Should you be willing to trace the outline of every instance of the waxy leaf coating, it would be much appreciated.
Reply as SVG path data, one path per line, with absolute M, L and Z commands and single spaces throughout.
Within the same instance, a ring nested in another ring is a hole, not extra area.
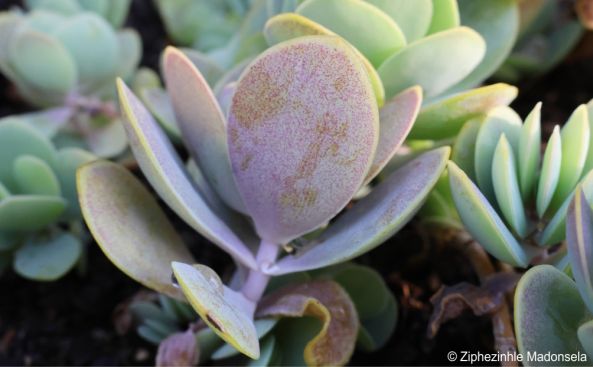
M 366 0 L 370 3 L 374 5 L 390 16 L 397 24 L 405 36 L 408 43 L 412 42 L 424 36 L 427 32 L 431 22 L 433 14 L 433 5 L 432 0 L 416 0 L 412 1 L 406 0 Z
M 530 199 L 530 195 L 537 179 L 537 171 L 540 163 L 541 155 L 540 147 L 541 143 L 541 101 L 533 109 L 527 117 L 521 129 L 519 140 L 519 154 L 517 158 L 518 164 L 518 168 L 519 182 L 524 203 Z

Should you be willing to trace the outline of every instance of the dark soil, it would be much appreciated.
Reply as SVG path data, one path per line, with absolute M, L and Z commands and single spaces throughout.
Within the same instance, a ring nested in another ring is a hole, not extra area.
M 122 273 L 107 260 L 93 242 L 88 247 L 88 271 L 83 274 L 74 272 L 54 283 L 38 283 L 25 280 L 9 272 L 0 278 L 0 365 L 151 365 L 154 360 L 154 347 L 137 336 L 133 329 L 123 335 L 118 334 L 114 322 L 114 309 L 139 291 L 141 287 Z M 399 300 L 399 319 L 396 331 L 386 347 L 373 354 L 356 353 L 352 361 L 352 365 L 450 365 L 446 358 L 448 351 L 479 351 L 483 353 L 494 351 L 490 321 L 485 317 L 475 317 L 468 313 L 444 325 L 435 339 L 427 339 L 426 330 L 432 307 L 428 299 L 443 285 L 451 285 L 464 281 L 476 283 L 477 279 L 463 255 L 445 247 L 436 246 L 426 238 L 426 228 L 422 228 L 417 222 L 413 222 L 385 244 L 356 261 L 371 265 L 380 271 Z M 545 76 L 519 84 L 520 96 L 512 105 L 523 118 L 538 100 L 544 102 L 543 118 L 547 126 L 565 121 L 575 107 L 593 97 L 593 37 L 588 34 L 576 53 L 563 64 Z M 168 44 L 163 27 L 150 0 L 134 0 L 128 25 L 140 31 L 144 42 L 144 65 L 157 69 L 161 50 Z M 224 273 L 231 266 L 228 256 L 200 237 L 171 213 L 167 211 L 200 262 L 207 264 Z M 20 101 L 6 79 L 0 79 L 0 116 L 28 111 L 30 107 Z M 0 9 L 6 9 L 20 1 L 0 1 Z

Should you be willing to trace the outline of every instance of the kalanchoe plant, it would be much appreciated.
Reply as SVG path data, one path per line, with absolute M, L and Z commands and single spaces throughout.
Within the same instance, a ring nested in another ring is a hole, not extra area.
M 448 172 L 451 195 L 447 195 L 445 189 L 437 191 L 442 200 L 430 202 L 434 205 L 432 213 L 436 217 L 452 212 L 446 208 L 453 202 L 466 229 L 490 254 L 502 261 L 515 266 L 525 267 L 538 255 L 564 240 L 566 211 L 576 185 L 580 182 L 586 193 L 593 192 L 593 175 L 589 172 L 593 166 L 593 148 L 590 144 L 591 130 L 587 106 L 581 105 L 576 109 L 562 128 L 556 126 L 547 144 L 543 158 L 540 149 L 541 129 L 540 116 L 541 104 L 537 104 L 523 124 L 517 114 L 511 108 L 501 107 L 494 109 L 483 119 L 477 119 L 467 124 L 457 138 Z
M 92 163 L 78 170 L 78 189 L 85 219 L 97 241 L 111 260 L 124 272 L 152 289 L 180 298 L 180 290 L 171 283 L 171 268 L 182 292 L 203 320 L 223 339 L 252 359 L 261 355 L 253 318 L 282 316 L 323 315 L 327 322 L 354 326 L 340 338 L 332 334 L 332 326 L 304 352 L 308 364 L 342 364 L 347 361 L 356 340 L 356 309 L 348 305 L 348 298 L 340 286 L 330 281 L 300 283 L 261 299 L 271 277 L 316 269 L 347 261 L 379 245 L 400 228 L 419 208 L 442 172 L 449 153 L 449 148 L 437 149 L 423 154 L 398 170 L 340 216 L 335 218 L 362 186 L 373 179 L 405 139 L 421 103 L 420 88 L 411 88 L 394 97 L 379 111 L 371 83 L 364 65 L 348 43 L 335 36 L 309 36 L 281 43 L 267 50 L 247 67 L 238 81 L 226 115 L 204 78 L 183 53 L 170 47 L 164 57 L 165 80 L 182 136 L 195 163 L 193 169 L 203 179 L 192 182 L 166 136 L 143 105 L 123 83 L 119 82 L 120 100 L 131 147 L 144 174 L 163 200 L 192 227 L 228 253 L 238 265 L 237 282 L 228 286 L 223 284 L 217 274 L 205 265 L 197 265 L 151 196 L 133 176 L 121 167 L 107 162 Z M 284 255 L 281 250 L 299 237 L 320 229 L 311 239 L 301 239 L 296 255 Z
M 26 278 L 43 281 L 55 280 L 70 270 L 79 260 L 83 251 L 84 235 L 75 187 L 75 171 L 81 165 L 95 159 L 93 155 L 77 148 L 66 148 L 57 150 L 48 139 L 35 129 L 22 121 L 17 117 L 9 117 L 0 120 L 0 272 L 12 264 L 15 271 Z

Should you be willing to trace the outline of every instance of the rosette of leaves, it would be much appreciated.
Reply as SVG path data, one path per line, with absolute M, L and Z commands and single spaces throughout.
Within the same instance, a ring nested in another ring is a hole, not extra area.
M 593 166 L 593 149 L 590 145 L 591 131 L 588 108 L 583 104 L 575 110 L 562 128 L 556 125 L 543 153 L 540 148 L 541 130 L 541 103 L 536 105 L 523 123 L 518 115 L 508 107 L 495 108 L 484 118 L 471 121 L 461 131 L 456 141 L 448 171 L 450 193 L 446 193 L 446 181 L 437 192 L 438 200 L 432 200 L 431 214 L 438 219 L 451 213 L 451 202 L 457 210 L 461 222 L 467 231 L 494 257 L 513 266 L 526 267 L 532 259 L 565 239 L 566 211 L 575 188 L 580 182 L 587 195 L 593 194 L 593 175 L 589 172 Z
M 0 272 L 12 265 L 16 272 L 26 278 L 42 281 L 49 281 L 57 279 L 69 271 L 79 260 L 83 251 L 82 222 L 76 194 L 75 173 L 79 166 L 94 159 L 93 155 L 77 148 L 56 149 L 50 141 L 38 131 L 16 117 L 10 117 L 0 120 Z
M 166 135 L 143 105 L 123 83 L 119 83 L 120 100 L 131 147 L 144 174 L 163 200 L 182 218 L 201 234 L 227 252 L 238 265 L 237 285 L 224 285 L 216 273 L 205 265 L 197 265 L 152 197 L 130 173 L 115 164 L 100 162 L 84 166 L 78 173 L 79 198 L 87 224 L 108 257 L 124 272 L 154 290 L 180 298 L 180 291 L 171 282 L 171 267 L 183 294 L 206 323 L 223 339 L 251 358 L 259 358 L 260 350 L 253 315 L 264 317 L 311 314 L 340 317 L 344 324 L 357 326 L 355 309 L 345 304 L 334 309 L 335 299 L 346 300 L 343 289 L 331 282 L 320 284 L 302 283 L 278 298 L 267 301 L 264 315 L 257 310 L 270 277 L 322 268 L 347 261 L 379 245 L 404 225 L 419 208 L 441 174 L 449 154 L 449 148 L 440 148 L 421 155 L 392 174 L 342 215 L 335 217 L 351 200 L 361 187 L 373 179 L 402 143 L 414 120 L 421 102 L 420 88 L 411 88 L 393 97 L 380 111 L 367 72 L 357 53 L 338 36 L 309 36 L 281 43 L 264 52 L 242 72 L 226 114 L 201 74 L 181 51 L 169 47 L 164 58 L 165 79 L 183 139 L 194 161 L 192 182 Z M 312 364 L 343 364 L 348 360 L 356 339 L 356 330 L 346 334 L 351 338 L 338 338 L 329 327 L 327 336 L 316 340 L 305 355 L 306 362 Z M 297 239 L 301 242 L 296 254 L 284 254 L 283 249 Z M 331 304 L 322 307 L 325 296 Z M 301 236 L 316 231 L 309 239 Z M 350 311 L 333 314 L 338 309 Z
M 15 86 L 21 97 L 33 105 L 50 109 L 62 108 L 60 114 L 46 114 L 44 121 L 37 121 L 45 131 L 52 130 L 58 133 L 54 140 L 58 146 L 78 146 L 90 150 L 97 155 L 105 157 L 115 156 L 125 149 L 125 134 L 121 125 L 115 102 L 115 77 L 119 76 L 131 80 L 136 70 L 141 54 L 141 43 L 139 35 L 132 29 L 116 30 L 108 21 L 96 12 L 82 8 L 76 11 L 56 11 L 55 7 L 79 2 L 63 2 L 42 1 L 32 2 L 33 10 L 25 13 L 17 9 L 0 13 L 0 70 Z M 112 2 L 80 2 L 98 8 L 101 3 L 111 8 L 118 8 L 128 1 L 123 1 L 117 6 Z

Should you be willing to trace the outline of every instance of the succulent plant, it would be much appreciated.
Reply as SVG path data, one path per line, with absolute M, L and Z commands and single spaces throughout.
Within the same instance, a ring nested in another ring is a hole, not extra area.
M 91 153 L 75 148 L 56 149 L 49 140 L 38 131 L 17 117 L 8 117 L 0 120 L 0 272 L 11 265 L 18 274 L 30 279 L 42 281 L 54 280 L 64 275 L 79 261 L 83 252 L 84 235 L 82 229 L 81 216 L 76 194 L 75 177 L 76 169 L 81 165 L 95 159 Z
M 130 8 L 131 0 L 120 0 L 116 1 L 108 0 L 25 0 L 26 6 L 32 10 L 47 10 L 67 16 L 78 14 L 84 12 L 92 12 L 102 17 L 114 27 L 118 28 L 122 26 L 126 18 Z
M 418 210 L 444 168 L 449 152 L 447 147 L 424 153 L 399 169 L 343 214 L 335 217 L 349 203 L 360 188 L 376 176 L 402 143 L 415 118 L 421 102 L 420 88 L 413 87 L 393 97 L 379 110 L 371 82 L 360 56 L 341 38 L 333 36 L 311 36 L 280 43 L 268 49 L 247 67 L 238 81 L 226 115 L 202 75 L 182 52 L 169 47 L 164 56 L 165 80 L 182 136 L 194 161 L 192 171 L 197 179 L 192 182 L 166 135 L 136 96 L 120 81 L 118 86 L 130 144 L 144 174 L 163 200 L 183 219 L 201 234 L 227 252 L 238 265 L 237 282 L 228 286 L 223 285 L 217 274 L 205 265 L 197 265 L 150 194 L 129 172 L 117 165 L 103 161 L 89 164 L 78 170 L 79 198 L 86 222 L 105 253 L 125 273 L 150 288 L 177 298 L 185 296 L 202 319 L 224 340 L 252 359 L 261 354 L 253 318 L 306 314 L 310 302 L 320 307 L 313 314 L 329 315 L 349 326 L 348 339 L 329 334 L 306 349 L 305 360 L 311 364 L 341 364 L 346 362 L 356 339 L 355 309 L 348 306 L 344 291 L 333 282 L 303 283 L 261 300 L 270 277 L 322 268 L 347 261 L 375 247 L 391 236 Z M 171 267 L 181 291 L 171 283 Z M 331 348 L 314 347 L 321 340 L 330 344 Z M 284 254 L 283 248 L 298 248 L 295 254 Z M 350 311 L 334 314 L 335 308 Z
M 440 184 L 429 202 L 431 206 L 424 214 L 437 221 L 442 218 L 443 223 L 455 222 L 457 217 L 469 233 L 492 255 L 502 261 L 515 266 L 526 267 L 534 257 L 564 240 L 566 212 L 575 187 L 580 183 L 587 194 L 593 194 L 593 149 L 590 145 L 591 131 L 589 115 L 593 104 L 578 106 L 563 127 L 556 126 L 547 144 L 543 158 L 540 150 L 541 128 L 541 103 L 537 103 L 522 125 L 520 117 L 509 107 L 494 108 L 486 117 L 471 121 L 463 128 L 456 140 L 448 170 L 449 186 L 446 181 Z M 459 217 L 452 215 L 452 202 L 457 210 Z

